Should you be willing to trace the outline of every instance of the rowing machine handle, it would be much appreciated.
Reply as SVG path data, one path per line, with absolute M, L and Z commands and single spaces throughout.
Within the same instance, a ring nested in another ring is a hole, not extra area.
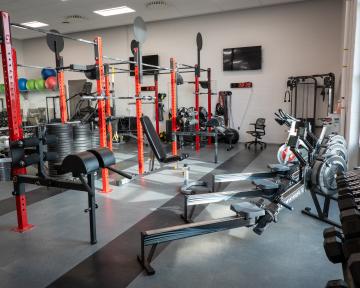
M 294 209 L 293 207 L 280 200 L 277 200 L 277 203 L 281 205 L 287 209 L 291 211 L 295 210 Z
M 253 229 L 253 230 L 256 234 L 261 235 L 264 231 L 268 225 L 269 224 L 273 222 L 274 220 L 273 216 L 270 213 L 266 212 L 266 214 L 259 219 L 256 226 Z

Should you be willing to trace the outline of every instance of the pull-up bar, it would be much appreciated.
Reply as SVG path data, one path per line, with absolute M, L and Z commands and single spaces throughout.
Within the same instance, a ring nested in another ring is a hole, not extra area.
M 93 45 L 97 45 L 97 43 L 93 41 L 83 39 L 79 38 L 75 38 L 64 34 L 52 31 L 50 31 L 43 29 L 30 27 L 22 24 L 16 23 L 11 23 L 11 26 L 14 27 L 21 29 L 25 29 L 34 31 L 48 35 L 58 36 L 64 38 L 75 41 L 81 42 L 87 44 Z

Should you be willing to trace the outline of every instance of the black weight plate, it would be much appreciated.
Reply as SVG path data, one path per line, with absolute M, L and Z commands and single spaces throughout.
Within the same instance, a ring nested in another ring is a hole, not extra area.
M 199 32 L 198 32 L 196 37 L 197 49 L 200 50 L 202 49 L 203 45 L 203 41 L 202 34 Z
M 64 47 L 64 41 L 63 37 L 56 35 L 51 34 L 47 34 L 46 38 L 47 44 L 50 50 L 54 52 L 54 53 L 57 52 L 59 53 L 63 51 Z M 58 33 L 60 32 L 54 29 L 53 29 L 49 31 L 51 32 Z

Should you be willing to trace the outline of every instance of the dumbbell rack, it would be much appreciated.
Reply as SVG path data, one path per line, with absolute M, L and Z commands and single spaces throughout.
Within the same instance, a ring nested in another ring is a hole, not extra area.
M 326 287 L 339 288 L 360 288 L 360 171 L 355 171 L 357 170 L 339 174 L 337 178 L 338 192 L 338 204 L 340 212 L 340 218 L 341 224 L 340 228 L 331 227 L 324 230 L 324 249 L 329 260 L 333 263 L 338 264 L 342 264 L 344 279 L 336 280 L 332 280 L 328 282 Z

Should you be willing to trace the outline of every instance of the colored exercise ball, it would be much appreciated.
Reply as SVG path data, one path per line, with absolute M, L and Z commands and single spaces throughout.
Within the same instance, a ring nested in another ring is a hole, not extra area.
M 48 89 L 55 90 L 57 87 L 57 78 L 53 76 L 51 76 L 47 78 L 45 82 L 45 87 Z
M 45 88 L 45 81 L 42 79 L 39 79 L 35 80 L 35 89 L 37 90 L 41 90 Z
M 41 71 L 42 78 L 45 80 L 49 79 L 48 78 L 53 76 L 54 78 L 57 75 L 56 70 L 48 68 L 43 68 Z
M 5 91 L 5 85 L 4 84 L 0 84 L 0 93 L 4 93 Z
M 20 91 L 26 91 L 27 89 L 27 79 L 23 78 L 19 78 L 21 79 L 18 79 L 18 86 Z
M 26 86 L 26 90 L 34 90 L 35 88 L 35 80 L 31 79 L 29 79 L 28 81 L 27 79 Z

